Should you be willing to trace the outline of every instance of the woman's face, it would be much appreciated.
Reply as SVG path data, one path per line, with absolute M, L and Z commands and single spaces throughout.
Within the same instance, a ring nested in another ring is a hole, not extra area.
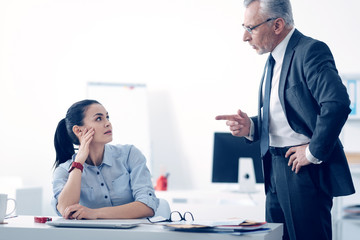
M 83 123 L 84 125 L 79 128 L 84 129 L 90 130 L 92 127 L 94 130 L 94 137 L 92 141 L 92 143 L 101 143 L 105 144 L 111 142 L 112 140 L 112 126 L 109 120 L 109 116 L 108 113 L 104 107 L 100 104 L 93 104 L 89 106 L 85 112 Z

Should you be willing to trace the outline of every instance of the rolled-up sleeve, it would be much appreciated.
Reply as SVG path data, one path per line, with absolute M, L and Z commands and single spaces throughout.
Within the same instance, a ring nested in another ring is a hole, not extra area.
M 132 191 L 133 196 L 135 200 L 143 203 L 154 210 L 154 212 L 158 209 L 159 201 L 155 194 L 154 188 L 153 188 L 151 180 L 151 175 L 149 170 L 146 165 L 146 160 L 143 154 L 135 147 L 132 145 L 127 160 L 130 172 L 130 183 Z

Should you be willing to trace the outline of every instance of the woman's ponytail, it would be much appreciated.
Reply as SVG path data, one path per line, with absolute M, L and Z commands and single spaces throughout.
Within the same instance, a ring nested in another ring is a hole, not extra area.
M 72 130 L 75 125 L 79 126 L 83 126 L 83 121 L 87 108 L 92 104 L 101 104 L 95 100 L 86 99 L 81 101 L 74 103 L 68 110 L 65 118 L 60 121 L 56 129 L 54 138 L 54 142 L 56 153 L 56 159 L 54 165 L 55 168 L 61 164 L 72 158 L 72 156 L 75 152 L 74 145 L 80 145 L 79 140 Z
M 54 138 L 54 142 L 56 153 L 56 159 L 54 165 L 55 168 L 59 166 L 60 164 L 65 162 L 70 159 L 75 152 L 74 147 L 72 140 L 68 134 L 67 128 L 66 126 L 66 122 L 65 118 L 59 122 L 57 127 L 56 130 Z

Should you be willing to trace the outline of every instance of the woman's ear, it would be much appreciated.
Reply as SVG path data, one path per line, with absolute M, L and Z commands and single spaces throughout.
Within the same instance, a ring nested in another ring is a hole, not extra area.
M 74 133 L 78 138 L 79 136 L 79 135 L 82 131 L 80 127 L 81 126 L 75 125 L 74 125 L 72 129 Z

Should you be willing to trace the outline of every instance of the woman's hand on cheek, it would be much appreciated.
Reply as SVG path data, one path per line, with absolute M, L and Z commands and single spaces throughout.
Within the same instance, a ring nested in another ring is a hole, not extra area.
M 90 128 L 88 131 L 85 127 L 81 132 L 79 132 L 78 136 L 80 143 L 79 150 L 76 157 L 76 161 L 80 162 L 81 164 L 85 164 L 84 163 L 88 157 L 89 153 L 89 148 L 90 144 L 93 139 L 93 136 L 95 132 L 93 128 Z

